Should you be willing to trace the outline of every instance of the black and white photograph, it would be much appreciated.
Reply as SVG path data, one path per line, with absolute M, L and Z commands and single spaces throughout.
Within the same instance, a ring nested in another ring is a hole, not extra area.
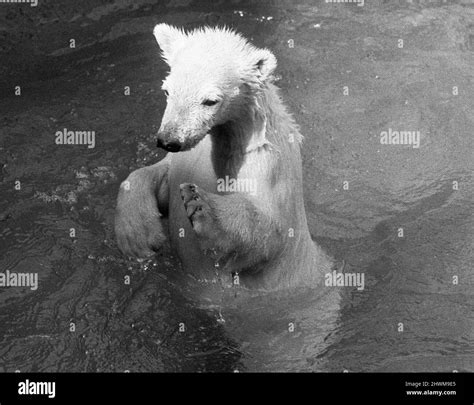
M 308 374 L 342 379 L 346 374 L 438 373 L 444 377 L 429 387 L 407 377 L 400 397 L 419 396 L 426 399 L 456 396 L 454 378 L 474 371 L 474 0 L 0 0 L 0 376 L 15 375 L 16 398 L 55 398 L 55 384 L 41 383 L 41 375 L 70 373 L 93 374 L 167 374 Z

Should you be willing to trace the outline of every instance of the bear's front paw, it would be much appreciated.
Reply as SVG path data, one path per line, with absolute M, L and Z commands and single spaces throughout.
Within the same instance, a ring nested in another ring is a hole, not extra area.
M 187 215 L 192 225 L 194 230 L 200 239 L 201 247 L 205 250 L 214 248 L 216 244 L 215 237 L 219 234 L 218 223 L 215 217 L 214 217 L 210 203 L 210 197 L 195 184 L 185 183 L 180 185 L 181 195 Z

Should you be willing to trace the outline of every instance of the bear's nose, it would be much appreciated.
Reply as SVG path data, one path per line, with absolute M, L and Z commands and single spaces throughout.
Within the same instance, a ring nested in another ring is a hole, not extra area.
M 181 147 L 181 146 L 179 143 L 175 142 L 164 142 L 160 139 L 158 137 L 157 143 L 157 147 L 165 149 L 165 150 L 173 153 L 176 152 L 180 151 Z

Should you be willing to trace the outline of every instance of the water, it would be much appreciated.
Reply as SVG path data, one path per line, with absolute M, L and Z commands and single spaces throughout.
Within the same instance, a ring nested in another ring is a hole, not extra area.
M 248 2 L 222 3 L 218 14 L 210 3 L 188 1 L 159 6 L 150 1 L 115 1 L 104 5 L 92 0 L 75 6 L 45 1 L 41 8 L 5 4 L 0 11 L 2 54 L 0 90 L 1 136 L 0 271 L 39 273 L 39 289 L 0 288 L 0 371 L 410 371 L 474 371 L 473 260 L 473 134 L 472 76 L 474 8 L 455 2 L 371 3 L 363 7 L 306 2 L 259 3 L 258 7 Z M 159 88 L 166 71 L 151 33 L 154 24 L 161 21 L 180 24 L 228 23 L 259 45 L 271 48 L 279 58 L 279 86 L 305 137 L 303 150 L 306 212 L 312 235 L 338 262 L 346 262 L 345 271 L 365 273 L 365 290 L 350 288 L 305 289 L 266 294 L 222 287 L 217 279 L 204 285 L 182 273 L 178 261 L 166 248 L 153 260 L 137 263 L 120 256 L 113 235 L 114 204 L 119 184 L 131 170 L 161 160 L 163 152 L 154 148 L 154 138 L 165 103 Z M 387 130 L 421 130 L 421 148 L 380 145 L 380 132 Z M 96 147 L 54 145 L 54 133 L 63 129 L 96 131 Z M 12 95 L 15 85 L 21 85 L 22 97 Z M 67 49 L 70 38 L 76 38 L 77 49 Z M 398 48 L 398 38 L 404 38 L 404 48 Z M 130 86 L 130 96 L 124 96 L 124 86 Z M 349 96 L 343 96 L 343 86 L 349 86 Z

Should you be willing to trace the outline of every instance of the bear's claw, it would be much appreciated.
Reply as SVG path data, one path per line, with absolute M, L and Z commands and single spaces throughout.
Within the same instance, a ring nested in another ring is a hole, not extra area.
M 217 225 L 214 220 L 212 214 L 212 209 L 208 202 L 208 195 L 195 184 L 185 183 L 180 185 L 181 197 L 184 203 L 184 208 L 196 234 L 202 238 L 207 239 L 212 238 L 212 237 L 218 229 L 215 229 Z
M 196 185 L 188 183 L 180 184 L 181 195 L 187 214 L 192 223 L 194 220 L 194 216 L 196 212 L 202 212 L 204 208 L 208 208 L 207 204 L 202 198 L 200 193 L 202 192 Z

